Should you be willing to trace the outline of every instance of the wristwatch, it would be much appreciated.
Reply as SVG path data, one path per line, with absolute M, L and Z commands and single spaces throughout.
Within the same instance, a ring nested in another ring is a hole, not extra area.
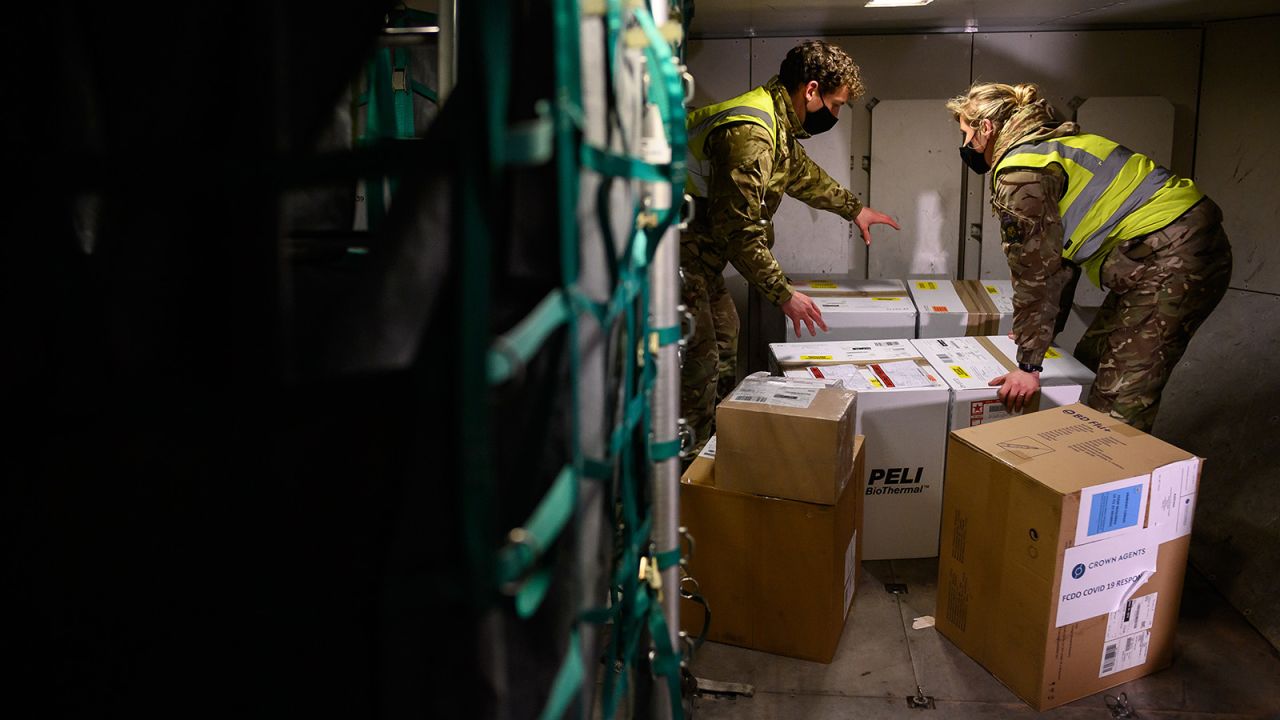
M 1030 373 L 1043 371 L 1043 365 L 1035 365 L 1018 361 L 1018 368 L 1023 371 Z

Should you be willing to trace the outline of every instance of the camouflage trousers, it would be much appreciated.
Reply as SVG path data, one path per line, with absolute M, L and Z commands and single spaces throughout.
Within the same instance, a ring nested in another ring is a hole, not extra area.
M 1232 254 L 1219 207 L 1206 197 L 1164 229 L 1121 244 L 1110 253 L 1101 269 L 1102 281 L 1111 291 L 1074 352 L 1078 360 L 1098 373 L 1087 404 L 1146 432 L 1152 429 L 1164 387 L 1196 331 L 1224 296 L 1231 278 Z
M 694 318 L 694 330 L 687 343 L 681 374 L 681 412 L 694 433 L 696 450 L 700 451 L 713 433 L 716 405 L 734 388 L 739 332 L 739 317 L 721 274 L 709 275 L 684 268 L 682 301 Z

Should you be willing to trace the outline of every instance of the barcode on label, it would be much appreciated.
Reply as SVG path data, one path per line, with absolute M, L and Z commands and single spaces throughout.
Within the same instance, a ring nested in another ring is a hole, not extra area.
M 877 347 L 892 346 L 896 346 L 900 344 L 897 342 L 873 342 L 872 344 Z
M 953 363 L 952 358 L 948 355 L 939 355 L 938 357 L 942 363 L 949 365 Z
M 1105 647 L 1102 669 L 1103 675 L 1113 672 L 1115 666 L 1117 654 L 1118 643 L 1113 643 Z
M 778 399 L 795 400 L 799 400 L 799 396 L 791 394 L 780 393 L 776 393 L 774 397 Z
M 764 403 L 768 403 L 768 397 L 739 394 L 734 396 L 732 399 L 736 401 L 743 402 Z

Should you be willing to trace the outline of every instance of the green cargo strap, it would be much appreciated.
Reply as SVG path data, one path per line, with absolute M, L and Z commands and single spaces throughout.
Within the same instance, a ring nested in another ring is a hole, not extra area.
M 609 481 L 613 479 L 615 469 L 613 464 L 587 457 L 583 461 L 583 466 L 582 473 L 584 477 L 600 481 Z
M 408 62 L 408 51 L 403 48 L 396 48 L 392 54 L 393 70 L 392 74 L 393 82 L 392 88 L 394 100 L 395 114 L 395 138 L 409 138 L 414 137 L 416 133 L 413 104 L 412 79 Z M 401 90 L 395 87 L 394 78 L 397 72 L 401 74 L 404 81 L 404 86 Z
M 615 455 L 627 441 L 629 435 L 633 432 L 645 415 L 647 400 L 644 392 L 640 392 L 628 401 L 625 414 L 623 420 L 615 429 L 612 435 L 611 446 Z
M 679 564 L 681 559 L 681 551 L 679 547 L 668 551 L 658 553 L 653 556 L 658 563 L 659 570 L 666 570 Z
M 549 103 L 545 100 L 539 100 L 535 106 L 536 117 L 513 124 L 508 131 L 506 162 L 513 165 L 534 166 L 544 164 L 552 158 L 555 144 L 554 125 L 550 114 Z
M 494 339 L 487 356 L 487 370 L 490 385 L 497 385 L 507 381 L 535 355 L 550 334 L 571 318 L 570 308 L 562 291 L 557 289 L 552 291 L 519 323 L 511 330 Z
M 425 85 L 415 80 L 411 81 L 412 91 L 420 96 L 439 106 L 439 99 L 436 91 Z
M 646 182 L 669 183 L 671 179 L 670 165 L 655 165 L 630 156 L 621 155 L 583 142 L 580 153 L 582 165 L 605 176 L 642 180 Z
M 682 720 L 683 716 L 681 673 L 682 655 L 673 649 L 667 625 L 661 604 L 654 602 L 649 613 L 649 624 L 650 636 L 655 646 L 652 666 L 654 674 L 666 677 L 671 708 L 671 717 L 675 720 Z
M 656 463 L 680 456 L 682 442 L 678 439 L 667 441 L 650 443 L 649 450 L 649 462 Z
M 670 345 L 679 342 L 683 337 L 683 328 L 679 325 L 650 329 L 650 335 L 659 347 Z
M 585 673 L 578 632 L 575 628 L 570 634 L 564 659 L 553 683 L 548 701 L 539 717 L 540 720 L 556 720 L 562 717 L 572 703 L 583 683 Z
M 557 538 L 575 511 L 577 502 L 578 475 L 571 466 L 565 466 L 523 527 L 511 531 L 508 544 L 498 552 L 497 580 L 504 586 L 519 583 L 537 561 Z M 535 611 L 545 593 L 547 578 L 543 578 L 529 586 L 530 592 L 517 604 L 523 618 Z

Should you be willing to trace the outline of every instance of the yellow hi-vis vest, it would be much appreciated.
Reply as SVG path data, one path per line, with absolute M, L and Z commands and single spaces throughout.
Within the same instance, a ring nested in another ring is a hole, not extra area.
M 705 150 L 706 141 L 712 131 L 728 123 L 750 122 L 766 128 L 776 149 L 778 121 L 772 96 L 769 90 L 762 86 L 723 102 L 698 109 L 688 114 L 686 120 L 688 143 L 688 170 L 686 184 L 686 192 L 696 197 L 707 197 L 710 166 Z
M 1013 147 L 998 163 L 992 176 L 993 180 L 1003 170 L 1021 167 L 1043 168 L 1052 163 L 1060 165 L 1068 175 L 1067 190 L 1057 205 L 1063 225 L 1063 257 L 1081 265 L 1095 285 L 1101 287 L 1100 274 L 1102 263 L 1112 249 L 1122 241 L 1157 231 L 1176 219 L 1202 198 L 1203 194 L 1191 180 L 1179 178 L 1147 157 L 1097 135 L 1082 134 L 1061 137 Z

